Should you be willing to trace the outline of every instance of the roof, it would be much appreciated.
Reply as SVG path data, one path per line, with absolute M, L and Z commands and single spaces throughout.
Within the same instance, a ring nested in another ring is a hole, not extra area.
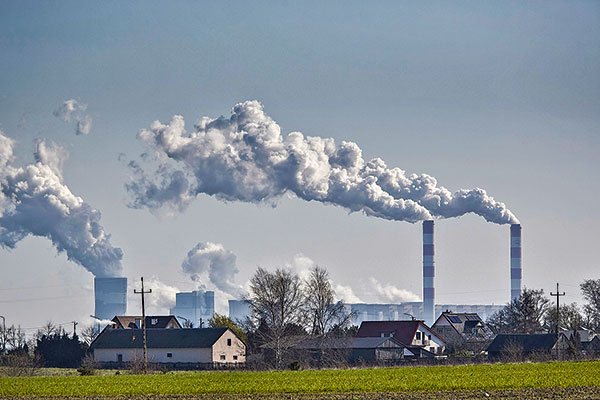
M 210 348 L 229 328 L 200 328 L 178 329 L 157 329 L 147 328 L 147 348 Z M 126 348 L 142 348 L 143 344 L 143 334 L 141 330 L 127 329 L 106 329 L 89 345 L 93 349 Z
M 421 325 L 425 326 L 423 321 L 415 320 L 409 320 L 405 321 L 363 321 L 360 326 L 358 331 L 355 337 L 381 337 L 382 334 L 391 336 L 396 340 L 404 344 L 411 344 L 418 328 Z
M 333 349 L 373 349 L 381 347 L 385 344 L 385 348 L 401 348 L 405 346 L 392 338 L 388 337 L 348 337 L 346 338 L 308 339 L 302 341 L 295 345 L 294 348 L 299 349 L 318 349 L 322 348 Z
M 556 334 L 551 333 L 547 334 L 498 334 L 486 350 L 489 352 L 500 352 L 512 345 L 520 345 L 525 353 L 537 351 L 549 351 L 556 344 L 558 337 Z
M 477 337 L 491 339 L 494 333 L 488 325 L 484 323 L 477 313 L 455 313 L 446 311 L 441 314 L 432 326 L 432 329 L 436 329 L 440 326 L 450 326 L 465 339 L 473 338 Z M 439 321 L 444 320 L 449 324 L 447 325 L 442 325 Z
M 176 317 L 172 315 L 166 316 L 145 316 L 146 320 L 145 320 L 147 328 L 167 328 L 170 323 L 175 323 L 177 326 L 177 328 L 182 328 Z M 119 326 L 116 327 L 123 329 L 134 329 L 138 328 L 135 321 L 141 321 L 143 316 L 116 316 L 111 320 Z

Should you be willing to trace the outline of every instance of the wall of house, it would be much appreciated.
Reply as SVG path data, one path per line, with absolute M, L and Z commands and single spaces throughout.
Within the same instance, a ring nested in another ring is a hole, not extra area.
M 148 361 L 152 363 L 209 363 L 213 362 L 212 357 L 212 352 L 210 348 L 161 348 L 157 349 L 151 348 L 148 351 Z M 142 349 L 94 349 L 94 359 L 98 362 L 118 362 L 118 354 L 121 354 L 123 362 L 139 361 L 143 356 Z M 169 352 L 172 357 L 167 357 Z
M 445 344 L 442 339 L 435 335 L 435 333 L 428 329 L 424 325 L 420 325 L 413 339 L 412 345 L 419 346 L 435 354 L 442 354 L 445 349 Z M 421 339 L 416 339 L 419 335 Z M 417 334 L 420 332 L 420 335 Z
M 241 363 L 245 362 L 245 357 L 246 349 L 244 344 L 234 333 L 228 330 L 214 343 L 212 350 L 212 355 L 214 362 L 227 363 Z

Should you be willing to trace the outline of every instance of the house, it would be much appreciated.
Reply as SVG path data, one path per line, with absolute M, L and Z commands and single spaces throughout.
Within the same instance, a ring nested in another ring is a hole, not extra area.
M 595 356 L 600 354 L 600 336 L 596 335 L 591 340 L 584 342 L 582 342 L 582 351 L 583 351 L 585 355 L 591 356 Z
M 242 340 L 237 337 L 229 328 L 199 328 L 179 329 L 147 328 L 147 356 L 149 362 L 195 366 L 214 364 L 245 363 L 246 347 Z M 90 348 L 93 352 L 94 360 L 105 365 L 111 366 L 138 361 L 142 358 L 143 344 L 143 331 L 138 329 L 104 329 L 96 339 L 91 343 Z
M 424 358 L 433 358 L 434 354 L 422 349 L 421 347 L 409 346 L 403 344 L 391 337 L 349 337 L 345 338 L 309 338 L 301 341 L 293 346 L 296 356 L 300 358 L 318 362 L 325 362 L 338 363 L 344 361 L 351 364 L 362 363 L 372 364 L 379 363 L 394 363 L 405 360 Z
M 502 358 L 513 358 L 518 359 L 535 355 L 547 355 L 558 356 L 569 351 L 570 347 L 570 340 L 563 334 L 545 333 L 547 334 L 498 334 L 487 348 L 488 358 L 494 360 Z
M 145 316 L 146 328 L 177 329 L 183 328 L 174 315 L 167 316 Z M 142 322 L 142 316 L 115 316 L 112 320 L 113 324 L 108 326 L 114 329 L 141 329 L 142 327 L 141 320 Z
M 421 320 L 402 320 L 400 321 L 363 321 L 360 326 L 358 331 L 355 337 L 390 337 L 402 344 L 409 347 L 419 347 L 427 351 L 436 355 L 444 354 L 446 343 L 439 335 L 434 332 Z
M 445 340 L 448 347 L 454 350 L 465 350 L 477 353 L 484 351 L 496 335 L 491 328 L 475 313 L 455 313 L 448 311 L 444 311 L 438 318 L 430 328 Z

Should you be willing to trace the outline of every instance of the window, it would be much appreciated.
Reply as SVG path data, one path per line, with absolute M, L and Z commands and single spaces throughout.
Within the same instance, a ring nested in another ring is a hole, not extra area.
M 172 358 L 172 353 L 168 353 L 166 354 L 167 358 Z
M 232 339 L 228 338 L 230 339 L 227 339 L 227 346 L 231 346 L 232 344 Z
M 123 363 L 123 355 L 121 354 L 117 354 L 117 362 L 121 363 L 122 361 Z
M 220 355 L 220 359 L 221 361 L 225 361 L 226 360 L 226 356 L 224 355 Z
M 418 331 L 416 333 L 416 339 L 417 341 L 421 340 L 421 333 L 422 332 Z
M 238 356 L 237 355 L 233 355 L 233 360 L 237 361 L 238 360 Z
M 151 321 L 151 325 L 156 325 L 158 323 L 158 319 L 156 318 L 152 318 Z

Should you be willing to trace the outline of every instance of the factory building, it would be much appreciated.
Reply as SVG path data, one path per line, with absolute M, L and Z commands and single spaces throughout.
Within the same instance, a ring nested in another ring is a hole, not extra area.
M 127 278 L 121 277 L 115 277 L 111 278 L 103 277 L 95 277 L 94 280 L 95 307 L 94 316 L 101 320 L 110 320 L 116 315 L 127 315 Z
M 214 311 L 214 291 L 202 291 L 185 292 L 176 293 L 176 306 L 170 309 L 170 314 L 175 315 L 183 326 L 188 326 L 193 323 L 193 327 L 206 327 L 209 320 L 213 317 Z
M 251 314 L 251 308 L 250 303 L 246 300 L 228 300 L 229 310 L 229 318 L 236 322 L 240 321 L 241 322 L 245 321 Z

